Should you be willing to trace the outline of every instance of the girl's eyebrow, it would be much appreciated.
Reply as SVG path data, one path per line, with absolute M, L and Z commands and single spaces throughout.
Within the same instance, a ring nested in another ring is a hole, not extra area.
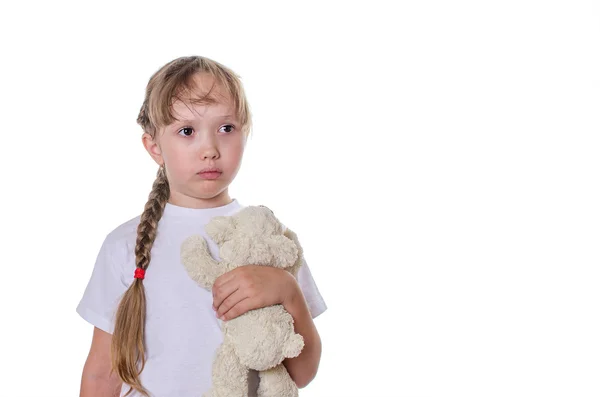
M 177 119 L 176 122 L 179 123 L 192 123 L 196 121 L 197 120 Z M 220 116 L 216 116 L 215 118 L 219 119 L 234 118 L 234 116 L 230 115 L 222 115 Z

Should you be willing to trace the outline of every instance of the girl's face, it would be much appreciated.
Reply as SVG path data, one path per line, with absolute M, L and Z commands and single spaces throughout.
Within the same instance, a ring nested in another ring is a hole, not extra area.
M 145 148 L 159 165 L 165 164 L 171 194 L 169 202 L 176 205 L 193 208 L 205 208 L 225 205 L 231 201 L 228 192 L 228 186 L 236 176 L 240 166 L 246 142 L 246 138 L 236 117 L 233 106 L 223 94 L 220 87 L 214 86 L 211 96 L 220 98 L 219 103 L 208 105 L 193 104 L 189 102 L 176 101 L 173 105 L 173 114 L 178 120 L 160 130 L 155 141 L 147 133 L 142 137 Z M 199 89 L 204 93 L 208 92 L 212 84 L 212 78 L 197 75 L 195 80 Z M 205 168 L 218 168 L 221 173 L 214 175 L 200 174 Z

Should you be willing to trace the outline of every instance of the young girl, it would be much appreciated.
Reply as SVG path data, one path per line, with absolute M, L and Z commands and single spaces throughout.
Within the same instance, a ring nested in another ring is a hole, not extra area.
M 166 64 L 150 78 L 137 120 L 143 130 L 142 140 L 144 147 L 159 166 L 157 176 L 142 214 L 118 226 L 107 235 L 100 249 L 88 284 L 76 311 L 94 327 L 91 349 L 83 370 L 81 396 L 106 396 L 199 397 L 210 388 L 213 356 L 222 341 L 220 321 L 228 321 L 250 310 L 281 303 L 294 319 L 295 331 L 304 337 L 305 346 L 300 355 L 283 362 L 291 377 L 300 388 L 306 386 L 316 375 L 321 353 L 321 341 L 312 319 L 327 309 L 326 305 L 305 262 L 295 279 L 288 271 L 265 266 L 249 265 L 230 271 L 217 279 L 212 292 L 206 291 L 188 276 L 180 259 L 180 245 L 189 235 L 200 234 L 206 238 L 213 256 L 218 260 L 218 248 L 203 230 L 213 216 L 231 215 L 243 208 L 242 204 L 229 196 L 228 187 L 239 170 L 251 124 L 251 115 L 239 77 L 227 67 L 206 57 L 193 56 L 178 58 Z M 256 372 L 250 372 L 249 395 L 255 395 L 260 383 Z

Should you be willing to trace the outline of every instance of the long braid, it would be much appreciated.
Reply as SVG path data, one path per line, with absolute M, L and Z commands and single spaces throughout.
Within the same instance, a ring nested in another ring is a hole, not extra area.
M 142 278 L 135 278 L 133 282 L 122 298 L 117 311 L 115 322 L 115 328 L 111 343 L 112 363 L 112 368 L 116 370 L 122 381 L 131 386 L 125 396 L 129 395 L 133 389 L 148 397 L 148 392 L 142 385 L 139 377 L 145 365 L 146 360 L 144 342 L 144 331 L 146 312 L 146 299 Z M 135 249 L 136 267 L 145 270 L 149 267 L 151 249 L 156 237 L 158 223 L 163 213 L 170 194 L 169 186 L 164 165 L 159 168 L 154 183 L 140 220 L 137 230 L 137 236 Z M 137 369 L 137 362 L 141 362 L 141 369 Z

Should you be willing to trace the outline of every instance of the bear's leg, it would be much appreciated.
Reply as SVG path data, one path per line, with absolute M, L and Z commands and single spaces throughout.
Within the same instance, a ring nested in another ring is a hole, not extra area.
M 275 367 L 265 371 L 259 371 L 259 375 L 260 381 L 257 394 L 258 397 L 298 397 L 298 390 L 297 386 L 288 373 L 284 365 L 280 364 Z
M 212 387 L 203 397 L 248 397 L 248 368 L 241 364 L 232 346 L 227 343 L 222 343 L 217 350 L 216 356 L 213 362 L 212 373 Z

